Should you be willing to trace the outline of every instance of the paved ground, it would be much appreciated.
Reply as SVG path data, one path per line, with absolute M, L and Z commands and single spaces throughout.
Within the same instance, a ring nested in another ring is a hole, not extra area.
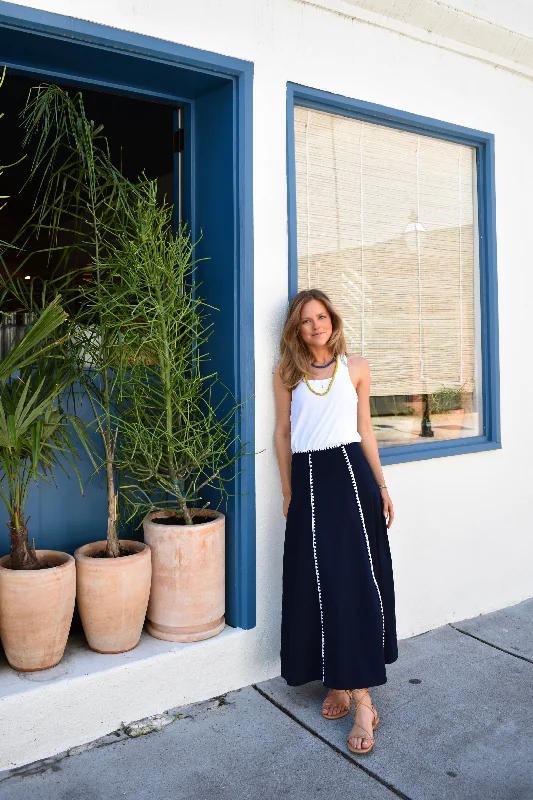
M 109 800 L 117 798 L 176 800 L 242 800 L 313 799 L 394 800 L 533 800 L 533 599 L 505 610 L 449 626 L 400 642 L 400 659 L 388 669 L 388 683 L 372 692 L 382 720 L 377 732 L 374 752 L 364 757 L 350 756 L 344 744 L 350 725 L 349 718 L 334 722 L 322 720 L 319 711 L 323 693 L 320 683 L 290 690 L 279 678 L 203 703 L 171 711 L 173 722 L 161 731 L 131 739 L 123 730 L 98 741 L 94 746 L 0 775 L 0 800 Z M 7 735 L 4 722 L 0 735 Z

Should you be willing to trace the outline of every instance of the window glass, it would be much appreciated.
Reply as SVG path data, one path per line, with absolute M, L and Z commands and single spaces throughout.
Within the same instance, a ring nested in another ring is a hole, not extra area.
M 295 116 L 298 288 L 317 287 L 327 292 L 343 317 L 349 353 L 360 353 L 368 359 L 372 371 L 371 410 L 378 443 L 382 446 L 426 443 L 428 439 L 445 440 L 482 434 L 478 246 L 476 196 L 476 153 L 473 147 L 326 112 L 295 107 Z

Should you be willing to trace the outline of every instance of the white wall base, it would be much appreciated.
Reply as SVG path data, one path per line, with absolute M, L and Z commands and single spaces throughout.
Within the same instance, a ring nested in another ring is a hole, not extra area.
M 189 644 L 166 643 L 144 633 L 139 646 L 130 652 L 118 655 L 102 655 L 89 650 L 82 634 L 71 636 L 63 661 L 54 669 L 33 673 L 19 673 L 13 670 L 0 657 L 0 719 L 3 725 L 0 740 L 0 770 L 6 770 L 49 757 L 107 734 L 126 723 L 194 701 L 200 701 L 279 674 L 278 664 L 272 664 L 270 670 L 261 668 L 254 657 L 253 649 L 256 633 L 227 627 L 221 634 L 206 641 Z

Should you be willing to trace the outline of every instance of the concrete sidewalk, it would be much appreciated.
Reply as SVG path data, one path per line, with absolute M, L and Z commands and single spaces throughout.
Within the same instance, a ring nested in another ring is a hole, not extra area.
M 0 800 L 109 800 L 119 797 L 170 800 L 256 800 L 263 798 L 383 800 L 394 797 L 426 800 L 533 800 L 533 599 L 504 610 L 451 625 L 400 642 L 400 659 L 388 668 L 388 683 L 372 691 L 382 721 L 376 732 L 376 746 L 369 756 L 351 756 L 344 743 L 351 724 L 349 718 L 333 722 L 322 719 L 319 711 L 324 692 L 320 683 L 290 690 L 279 678 L 207 702 L 173 710 L 164 721 L 170 723 L 161 731 L 131 738 L 123 729 L 89 746 L 0 775 Z M 1 735 L 9 735 L 3 719 Z

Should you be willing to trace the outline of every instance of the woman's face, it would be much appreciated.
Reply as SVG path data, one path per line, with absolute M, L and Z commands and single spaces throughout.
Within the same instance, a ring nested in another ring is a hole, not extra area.
M 299 331 L 302 340 L 310 347 L 321 347 L 327 344 L 332 334 L 332 325 L 331 318 L 324 304 L 318 300 L 312 299 L 304 304 L 301 309 Z

